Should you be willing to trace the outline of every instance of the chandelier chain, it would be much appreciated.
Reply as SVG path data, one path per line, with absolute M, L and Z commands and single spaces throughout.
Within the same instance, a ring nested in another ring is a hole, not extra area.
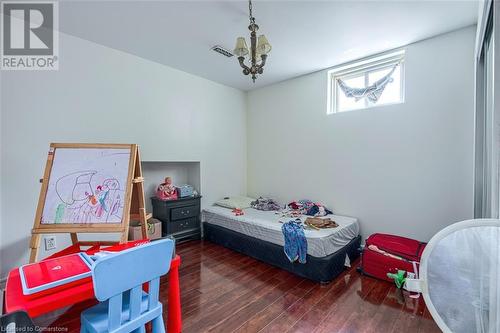
M 249 18 L 251 23 L 255 23 L 255 18 L 253 17 L 252 10 L 252 4 L 251 0 L 249 0 Z

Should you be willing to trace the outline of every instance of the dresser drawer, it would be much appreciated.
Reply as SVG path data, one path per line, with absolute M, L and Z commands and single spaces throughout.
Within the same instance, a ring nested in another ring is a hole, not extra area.
M 198 217 L 193 217 L 195 218 L 191 218 L 180 220 L 172 221 L 168 223 L 168 234 L 180 232 L 192 229 L 200 228 L 200 223 Z
M 199 215 L 199 206 L 195 205 L 189 205 L 191 206 L 187 206 L 176 208 L 171 209 L 171 221 L 179 220 L 197 216 Z

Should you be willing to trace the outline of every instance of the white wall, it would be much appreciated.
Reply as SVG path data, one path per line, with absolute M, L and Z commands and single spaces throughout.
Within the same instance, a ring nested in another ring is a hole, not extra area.
M 322 71 L 253 91 L 248 94 L 247 130 L 248 192 L 252 196 L 265 195 L 275 197 L 284 202 L 293 199 L 308 198 L 322 202 L 339 214 L 359 217 L 363 236 L 376 232 L 386 232 L 427 240 L 436 232 L 451 223 L 473 217 L 472 183 L 473 171 L 473 57 L 475 28 L 471 27 L 409 45 L 406 49 L 406 102 L 400 105 L 384 106 L 366 110 L 327 115 L 327 72 Z
M 60 71 L 33 71 L 1 72 L 1 206 L 8 208 L 1 211 L 0 277 L 4 277 L 10 268 L 27 262 L 28 244 L 40 188 L 39 179 L 42 175 L 50 142 L 109 142 L 136 143 L 140 145 L 142 159 L 148 161 L 200 161 L 203 204 L 211 203 L 223 196 L 246 193 L 246 98 L 245 93 L 144 59 L 61 33 L 60 38 Z M 68 242 L 67 238 L 58 242 L 61 247 Z

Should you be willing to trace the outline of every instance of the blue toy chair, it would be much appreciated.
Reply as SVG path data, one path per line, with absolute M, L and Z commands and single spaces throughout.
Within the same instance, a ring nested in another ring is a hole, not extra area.
M 152 320 L 152 333 L 165 333 L 165 328 L 162 316 L 162 305 L 159 301 L 159 283 L 160 277 L 169 271 L 174 244 L 172 240 L 164 239 L 126 250 L 100 258 L 95 262 L 92 273 L 95 296 L 101 302 L 81 313 L 81 333 L 116 332 L 145 332 L 144 325 Z M 143 291 L 143 285 L 143 284 L 149 282 L 148 294 Z

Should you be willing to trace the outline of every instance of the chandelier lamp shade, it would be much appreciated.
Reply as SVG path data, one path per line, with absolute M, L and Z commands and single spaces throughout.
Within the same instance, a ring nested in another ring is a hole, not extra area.
M 255 82 L 258 74 L 262 74 L 268 54 L 271 50 L 272 47 L 267 39 L 264 35 L 257 36 L 257 32 L 259 27 L 255 22 L 252 12 L 252 2 L 249 0 L 249 14 L 250 24 L 248 28 L 250 31 L 250 50 L 248 47 L 244 37 L 237 37 L 234 53 L 238 58 L 239 63 L 243 70 L 243 75 L 251 75 L 253 82 Z M 248 56 L 248 66 L 245 62 L 245 57 Z

